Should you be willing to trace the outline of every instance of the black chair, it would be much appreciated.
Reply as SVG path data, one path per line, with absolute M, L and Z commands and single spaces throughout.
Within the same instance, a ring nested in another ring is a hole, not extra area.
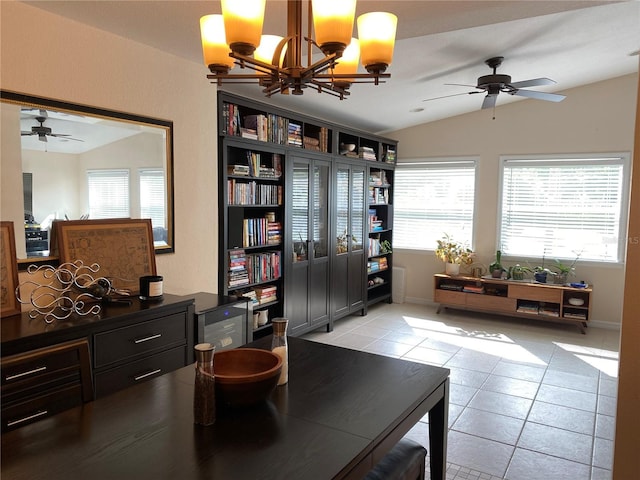
M 425 480 L 425 461 L 427 450 L 421 445 L 409 439 L 403 438 L 383 458 L 366 476 L 364 480 Z

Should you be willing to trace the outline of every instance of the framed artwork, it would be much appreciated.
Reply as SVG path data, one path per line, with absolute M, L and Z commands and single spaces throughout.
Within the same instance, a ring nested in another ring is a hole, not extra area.
M 18 276 L 14 229 L 13 222 L 3 221 L 0 224 L 0 257 L 1 255 L 0 275 L 1 301 L 0 316 L 4 317 L 20 313 L 21 311 L 20 305 L 16 297 L 15 292 L 18 285 Z
M 151 219 L 105 219 L 103 220 L 78 220 L 54 222 L 54 234 L 57 252 L 61 263 L 73 262 L 80 260 L 86 265 L 97 263 L 100 267 L 98 276 L 108 278 L 116 289 L 127 289 L 132 293 L 139 293 L 139 277 L 156 274 L 155 253 Z

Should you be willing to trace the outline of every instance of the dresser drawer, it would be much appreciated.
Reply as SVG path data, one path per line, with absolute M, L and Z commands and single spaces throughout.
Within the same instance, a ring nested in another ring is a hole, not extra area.
M 165 349 L 174 345 L 186 344 L 186 319 L 184 313 L 180 313 L 116 329 L 103 333 L 99 333 L 94 336 L 94 368 L 100 368 L 160 349 Z
M 2 361 L 2 369 L 1 382 L 3 390 L 10 386 L 44 382 L 56 375 L 57 373 L 79 368 L 80 362 L 79 355 L 77 350 L 69 350 L 57 351 L 51 348 L 45 348 L 25 353 L 3 358 Z
M 63 386 L 50 390 L 43 394 L 20 401 L 16 402 L 8 403 L 3 402 L 2 411 L 2 432 L 9 431 L 40 420 L 78 405 L 82 404 L 83 393 L 81 384 L 77 381 L 75 384 Z
M 127 364 L 116 368 L 111 369 L 95 374 L 95 389 L 97 397 L 105 395 L 114 391 L 122 389 L 164 374 L 185 366 L 186 346 L 171 349 Z

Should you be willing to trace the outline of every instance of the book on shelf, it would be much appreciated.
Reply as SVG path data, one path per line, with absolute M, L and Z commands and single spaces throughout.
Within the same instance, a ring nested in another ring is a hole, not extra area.
M 228 205 L 281 205 L 283 189 L 282 185 L 268 184 L 261 184 L 254 181 L 249 182 L 242 180 L 238 181 L 235 179 L 227 179 L 227 201 Z
M 375 152 L 373 148 L 364 146 L 360 146 L 358 150 L 358 157 L 362 159 L 367 160 L 376 161 L 377 157 Z
M 572 319 L 587 320 L 587 315 L 585 311 L 585 313 L 577 312 L 572 312 L 564 311 L 563 313 L 563 317 Z
M 227 173 L 228 175 L 249 176 L 250 172 L 249 167 L 248 165 L 228 165 L 227 168 Z
M 479 294 L 484 294 L 485 291 L 483 286 L 469 285 L 464 285 L 462 291 L 465 292 Z
M 520 313 L 534 314 L 538 314 L 539 312 L 539 304 L 535 302 L 522 302 L 518 304 L 516 311 Z
M 289 122 L 288 127 L 288 145 L 301 146 L 303 145 L 302 134 L 302 128 L 300 124 L 292 123 L 294 122 Z
M 246 138 L 256 140 L 258 140 L 258 134 L 256 130 L 242 127 L 240 129 L 240 135 L 242 138 Z

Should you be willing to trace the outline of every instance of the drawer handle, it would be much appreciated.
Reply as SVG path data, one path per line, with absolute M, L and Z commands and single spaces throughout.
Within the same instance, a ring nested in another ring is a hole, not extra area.
M 8 381 L 12 380 L 26 376 L 38 373 L 46 370 L 47 369 L 46 365 L 41 367 L 37 368 L 17 374 L 13 375 L 9 375 L 5 377 L 5 380 Z
M 163 335 L 159 334 L 156 334 L 150 336 L 138 339 L 135 339 L 134 342 L 136 344 L 142 343 L 159 338 Z
M 157 369 L 147 373 L 134 377 L 134 381 L 138 381 L 143 379 L 161 372 L 161 369 Z
M 9 427 L 17 425 L 39 417 L 44 416 L 48 414 L 48 410 L 44 410 L 23 418 L 16 420 L 7 422 L 7 427 Z

